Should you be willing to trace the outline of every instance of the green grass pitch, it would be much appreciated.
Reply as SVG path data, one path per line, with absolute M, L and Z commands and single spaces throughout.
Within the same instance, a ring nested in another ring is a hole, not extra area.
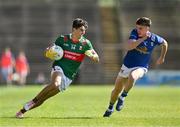
M 21 108 L 23 104 L 32 98 L 41 90 L 43 86 L 12 87 L 0 87 L 0 126 L 7 127 L 15 127 L 19 126 L 34 127 L 50 127 L 48 126 L 57 127 L 119 127 L 117 126 L 124 127 L 180 127 L 180 87 L 162 86 L 164 87 L 134 87 L 126 99 L 124 109 L 120 112 L 115 111 L 111 118 L 103 118 L 102 116 L 106 108 L 107 108 L 111 90 L 112 90 L 113 86 L 111 85 L 101 86 L 97 85 L 87 86 L 88 85 L 75 86 L 71 85 L 65 92 L 61 93 L 50 99 L 45 102 L 42 106 L 30 111 L 26 113 L 24 119 L 17 119 L 14 117 L 16 112 Z

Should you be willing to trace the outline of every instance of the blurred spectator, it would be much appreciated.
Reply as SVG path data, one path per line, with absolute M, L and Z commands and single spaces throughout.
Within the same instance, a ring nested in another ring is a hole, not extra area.
M 16 73 L 17 73 L 19 77 L 17 83 L 21 85 L 27 84 L 26 83 L 26 78 L 28 74 L 30 71 L 29 65 L 26 57 L 24 52 L 22 51 L 20 51 L 16 59 L 15 63 L 15 67 Z
M 8 47 L 6 48 L 5 48 L 4 52 L 3 52 L 1 57 L 0 60 L 1 73 L 3 81 L 5 81 L 7 85 L 8 84 L 11 84 L 12 82 L 12 75 L 13 71 L 14 59 L 10 48 Z
M 45 77 L 44 73 L 40 72 L 39 74 L 38 72 L 38 75 L 35 81 L 36 84 L 43 84 L 41 85 L 45 84 Z

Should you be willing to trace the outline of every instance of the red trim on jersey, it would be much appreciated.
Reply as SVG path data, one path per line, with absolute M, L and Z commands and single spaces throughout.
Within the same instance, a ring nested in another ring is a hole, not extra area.
M 78 43 L 79 41 L 80 40 L 75 40 L 71 39 L 72 43 Z
M 64 51 L 64 56 L 63 57 L 74 61 L 81 62 L 82 62 L 83 58 L 84 60 L 85 54 L 82 54 L 69 51 L 65 50 Z
M 67 42 L 68 41 L 68 37 L 66 36 L 64 36 L 64 42 Z
M 88 42 L 84 41 L 83 40 L 82 45 L 86 45 L 87 43 Z

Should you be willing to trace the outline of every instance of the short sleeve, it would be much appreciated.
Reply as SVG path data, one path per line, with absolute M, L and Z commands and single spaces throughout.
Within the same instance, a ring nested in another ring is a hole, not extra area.
M 88 40 L 86 40 L 87 43 L 85 47 L 85 51 L 93 49 L 93 47 L 90 41 Z
M 63 44 L 64 40 L 64 36 L 62 35 L 59 37 L 58 37 L 54 43 L 59 46 L 61 46 Z
M 137 40 L 138 38 L 138 34 L 136 29 L 133 29 L 130 34 L 129 39 L 132 39 Z
M 160 37 L 161 36 L 156 35 L 156 38 L 155 43 L 158 45 L 162 45 L 160 44 L 164 43 L 165 39 L 164 41 L 164 38 Z

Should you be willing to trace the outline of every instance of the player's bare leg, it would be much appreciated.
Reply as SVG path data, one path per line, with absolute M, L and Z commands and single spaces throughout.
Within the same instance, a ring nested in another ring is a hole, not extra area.
M 33 99 L 27 103 L 25 105 L 16 115 L 17 118 L 22 118 L 24 113 L 27 111 L 37 107 L 41 105 L 44 101 L 60 92 L 59 90 L 59 86 L 61 83 L 61 73 L 59 72 L 54 72 L 52 75 L 52 79 L 51 84 L 47 86 Z
M 46 86 L 34 99 L 35 102 L 40 103 L 52 96 L 58 93 L 59 91 L 59 86 L 61 83 L 61 73 L 59 72 L 54 72 L 52 76 L 52 80 L 50 85 Z
M 113 90 L 112 91 L 111 96 L 110 103 L 114 104 L 116 101 L 119 95 L 119 92 L 120 94 L 123 90 L 125 86 L 124 84 L 126 83 L 127 79 L 122 77 L 120 77 L 118 76 L 115 82 L 115 86 Z
M 121 93 L 123 91 L 124 87 L 124 85 L 127 81 L 127 79 L 119 76 L 118 75 L 115 82 L 115 86 L 111 93 L 111 96 L 109 106 L 104 115 L 102 116 L 107 117 L 108 117 L 112 114 L 113 110 L 113 106 L 117 99 L 119 95 L 119 93 Z
M 130 74 L 128 78 L 128 80 L 126 84 L 125 86 L 124 84 L 124 90 L 119 97 L 118 100 L 116 107 L 116 110 L 119 111 L 123 108 L 125 98 L 130 90 L 135 84 L 136 81 L 144 75 L 144 70 L 142 68 L 138 68 L 138 69 L 133 70 Z

